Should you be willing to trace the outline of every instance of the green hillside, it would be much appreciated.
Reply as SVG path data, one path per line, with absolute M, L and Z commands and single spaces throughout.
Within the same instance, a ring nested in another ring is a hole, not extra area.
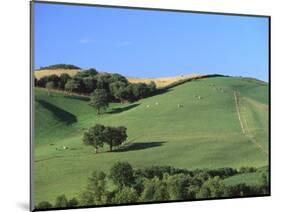
M 249 166 L 260 167 L 268 165 L 268 84 L 252 79 L 228 77 L 215 77 L 192 81 L 172 88 L 164 93 L 129 104 L 121 104 L 117 103 L 111 104 L 106 114 L 97 116 L 94 109 L 88 105 L 87 98 L 77 97 L 64 97 L 62 93 L 53 93 L 50 97 L 44 89 L 35 88 L 35 203 L 45 200 L 53 202 L 55 197 L 63 193 L 70 197 L 78 194 L 85 185 L 88 177 L 94 169 L 106 171 L 117 161 L 128 161 L 133 167 L 140 168 L 153 165 L 170 165 L 176 167 L 189 169 L 230 167 L 239 168 L 243 166 Z M 106 146 L 100 154 L 94 154 L 94 149 L 81 143 L 84 130 L 98 123 L 113 126 L 127 126 L 128 138 L 126 144 L 121 150 L 109 153 Z M 64 151 L 63 146 L 69 147 Z M 235 100 L 236 93 L 237 103 Z

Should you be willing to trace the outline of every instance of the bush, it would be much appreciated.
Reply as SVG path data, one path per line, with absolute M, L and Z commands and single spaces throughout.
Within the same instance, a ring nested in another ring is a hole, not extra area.
M 68 207 L 68 201 L 65 195 L 64 194 L 59 196 L 56 198 L 55 205 L 53 205 L 57 208 L 63 208 Z
M 49 209 L 53 207 L 52 204 L 47 201 L 43 201 L 41 202 L 34 208 L 39 209 Z

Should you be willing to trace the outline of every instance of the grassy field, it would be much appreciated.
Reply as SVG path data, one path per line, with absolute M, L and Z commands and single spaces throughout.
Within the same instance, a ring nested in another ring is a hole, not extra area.
M 147 98 L 131 104 L 111 104 L 106 114 L 97 116 L 94 109 L 88 105 L 87 98 L 77 97 L 65 97 L 60 93 L 54 93 L 49 97 L 46 91 L 35 88 L 35 203 L 45 200 L 52 202 L 59 195 L 63 193 L 70 197 L 77 195 L 84 187 L 91 172 L 96 169 L 106 171 L 117 161 L 128 161 L 133 167 L 140 168 L 153 165 L 169 165 L 180 168 L 194 169 L 199 168 L 211 168 L 230 167 L 239 168 L 243 166 L 249 166 L 262 167 L 268 165 L 268 84 L 250 79 L 230 77 L 216 77 L 191 81 L 175 87 L 162 94 Z M 100 154 L 94 154 L 94 149 L 81 143 L 84 130 L 97 123 L 114 126 L 125 125 L 128 129 L 128 139 L 123 150 L 109 153 L 106 148 Z M 242 123 L 245 128 L 245 134 L 242 133 L 241 126 L 237 113 L 237 106 L 240 113 Z M 235 103 L 234 90 L 237 94 L 238 107 Z M 62 146 L 67 146 L 68 150 L 63 150 Z M 243 177 L 235 181 L 244 181 Z M 178 104 L 184 105 L 179 109 Z

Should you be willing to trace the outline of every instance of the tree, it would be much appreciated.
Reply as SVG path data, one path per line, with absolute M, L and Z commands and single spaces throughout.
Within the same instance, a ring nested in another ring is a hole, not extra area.
M 54 74 L 47 76 L 47 82 L 51 82 L 51 80 L 54 84 L 54 88 L 57 88 L 59 84 L 60 78 L 59 79 L 58 75 Z
M 55 88 L 55 85 L 53 81 L 50 81 L 46 83 L 46 87 L 48 91 L 48 96 L 50 96 L 50 90 Z
M 40 69 L 51 69 L 49 70 L 54 69 L 82 69 L 78 67 L 70 64 L 55 64 L 53 65 L 40 67 Z
M 92 195 L 94 205 L 95 204 L 105 204 L 107 201 L 106 181 L 106 175 L 104 172 L 94 171 L 91 176 L 88 180 L 87 191 L 89 191 L 93 193 L 93 197 Z
M 56 198 L 55 205 L 56 208 L 63 208 L 68 207 L 68 201 L 65 195 L 63 195 L 65 194 L 61 195 Z
M 70 75 L 66 73 L 64 73 L 60 75 L 60 79 L 59 86 L 60 89 L 64 89 L 65 87 L 65 83 L 66 85 L 67 81 L 71 79 Z
M 98 115 L 99 114 L 101 113 L 101 110 L 105 110 L 108 106 L 108 97 L 107 93 L 105 89 L 97 89 L 91 94 L 90 105 L 93 106 L 96 110 Z
M 167 184 L 167 190 L 169 194 L 170 198 L 170 200 L 183 200 L 187 198 L 187 191 L 188 183 L 187 176 L 183 174 L 179 174 L 175 175 L 170 175 L 172 176 L 166 175 L 165 180 Z
M 110 92 L 112 96 L 116 99 L 119 99 L 120 101 L 120 97 L 119 93 L 120 89 L 124 89 L 126 86 L 126 84 L 124 82 L 120 81 L 116 81 L 109 84 L 109 86 Z
M 76 80 L 72 79 L 69 79 L 65 85 L 65 90 L 70 92 L 71 93 L 79 88 L 79 84 Z
M 84 88 L 85 88 L 85 92 L 89 93 L 93 92 L 96 88 L 96 82 L 95 78 L 91 77 L 85 77 L 87 78 L 83 78 Z
M 45 76 L 41 78 L 37 81 L 37 86 L 40 87 L 45 87 L 47 82 L 48 82 L 48 78 L 49 77 Z
M 262 173 L 259 179 L 259 181 L 258 185 L 260 188 L 262 194 L 264 195 L 269 193 L 269 178 L 268 174 L 264 173 Z
M 132 167 L 128 162 L 117 162 L 111 167 L 110 172 L 109 178 L 117 185 L 119 189 L 124 187 L 125 186 L 129 186 L 129 187 L 133 185 L 135 181 L 133 168 Z
M 127 139 L 127 135 L 126 130 L 128 130 L 124 127 L 123 126 L 119 127 L 106 127 L 104 131 L 104 132 L 106 138 L 105 142 L 109 145 L 110 149 L 110 151 L 112 151 L 112 147 L 115 146 L 119 146 Z
M 144 190 L 141 197 L 142 201 L 162 201 L 169 200 L 169 194 L 167 190 L 167 184 L 158 178 L 156 176 L 155 178 L 146 180 L 144 186 Z
M 115 204 L 130 203 L 135 203 L 137 202 L 139 197 L 138 194 L 134 188 L 128 187 L 124 186 L 126 187 L 124 187 L 116 192 L 115 197 L 114 197 L 112 202 Z
M 148 87 L 150 94 L 156 91 L 156 83 L 153 81 L 151 81 L 148 85 Z
M 196 196 L 196 198 L 213 198 L 224 197 L 226 192 L 226 188 L 222 180 L 217 176 L 213 178 L 210 178 L 206 181 L 203 184 Z
M 94 205 L 94 196 L 93 192 L 87 190 L 83 191 L 81 194 L 80 192 L 79 199 L 79 203 L 83 206 L 84 206 Z
M 39 203 L 36 207 L 36 209 L 49 209 L 53 207 L 52 204 L 47 201 L 43 201 Z
M 95 149 L 95 153 L 97 153 L 99 147 L 103 147 L 104 142 L 106 142 L 106 137 L 104 132 L 105 128 L 103 125 L 97 124 L 93 127 L 89 128 L 89 130 L 88 131 L 84 133 L 83 138 L 83 143 L 86 145 L 90 145 L 94 147 Z
M 75 198 L 73 198 L 69 200 L 68 203 L 68 207 L 72 207 L 70 208 L 74 207 L 77 207 L 79 204 L 78 200 Z
M 93 77 L 97 75 L 98 73 L 96 69 L 92 68 L 82 71 L 79 72 L 73 77 L 78 78 L 82 78 Z

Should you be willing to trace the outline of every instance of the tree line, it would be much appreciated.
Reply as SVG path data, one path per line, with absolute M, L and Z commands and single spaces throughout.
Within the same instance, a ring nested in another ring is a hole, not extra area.
M 68 64 L 54 64 L 56 65 L 42 66 L 41 66 L 39 70 L 45 69 L 46 70 L 61 69 L 82 69 L 79 67 L 74 65 Z
M 91 96 L 91 102 L 90 104 L 96 108 L 98 113 L 100 113 L 107 108 L 109 102 L 119 102 L 123 103 L 128 102 L 133 102 L 146 97 L 153 95 L 156 91 L 156 85 L 153 81 L 148 84 L 142 83 L 131 83 L 123 76 L 119 74 L 100 73 L 95 69 L 92 68 L 87 70 L 81 71 L 72 77 L 65 73 L 59 76 L 54 74 L 53 75 L 45 76 L 39 79 L 35 79 L 34 83 L 36 87 L 40 87 L 47 88 L 49 94 L 52 89 L 64 90 L 66 94 L 77 93 L 89 95 Z
M 269 186 L 268 177 L 265 173 L 261 173 L 256 185 L 249 185 L 242 183 L 230 186 L 225 185 L 223 180 L 228 177 L 244 173 L 247 171 L 253 172 L 256 168 L 239 170 L 231 168 L 224 168 L 212 170 L 204 169 L 191 170 L 174 168 L 170 166 L 154 166 L 142 169 L 135 169 L 127 162 L 116 162 L 111 168 L 108 174 L 101 171 L 94 171 L 89 178 L 85 190 L 81 191 L 77 197 L 69 200 L 63 195 L 58 196 L 54 205 L 45 201 L 40 203 L 35 207 L 43 209 L 50 208 L 88 206 L 114 204 L 125 204 L 147 202 L 177 201 L 182 200 L 209 199 L 215 198 L 253 196 L 264 195 L 269 194 Z M 108 184 L 113 184 L 112 188 L 108 188 Z

